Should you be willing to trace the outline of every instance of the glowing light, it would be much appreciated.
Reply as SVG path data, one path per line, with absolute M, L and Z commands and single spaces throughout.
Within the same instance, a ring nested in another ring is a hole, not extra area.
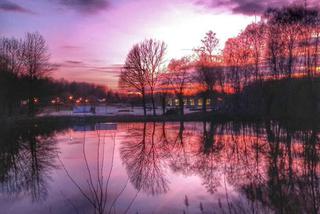
M 190 99 L 190 105 L 193 106 L 195 105 L 194 99 Z
M 69 100 L 73 100 L 73 96 L 69 96 L 68 100 L 69 98 Z

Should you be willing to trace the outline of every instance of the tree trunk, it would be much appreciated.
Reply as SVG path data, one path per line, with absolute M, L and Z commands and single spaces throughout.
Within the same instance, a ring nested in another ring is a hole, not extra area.
M 153 115 L 156 116 L 156 110 L 154 96 L 153 90 L 152 88 L 151 94 L 151 98 L 153 111 Z
M 210 93 L 210 97 L 209 95 L 210 100 L 211 112 L 215 111 L 214 110 L 214 101 L 215 99 L 214 98 L 215 96 L 214 93 L 213 89 Z
M 207 92 L 204 92 L 202 96 L 203 101 L 202 104 L 202 111 L 205 112 L 207 111 L 206 107 L 207 97 Z
M 183 96 L 181 95 L 178 96 L 179 101 L 180 115 L 184 115 L 184 109 Z
M 143 90 L 142 95 L 142 102 L 143 106 L 144 116 L 148 115 L 147 114 L 146 109 L 146 105 L 145 94 Z
M 164 94 L 161 98 L 162 110 L 164 116 L 166 112 L 166 97 Z
M 29 81 L 29 86 L 28 101 L 28 112 L 29 116 L 33 116 L 34 114 L 34 103 L 33 96 L 34 98 L 33 91 L 34 91 L 33 87 L 34 87 L 33 81 L 31 78 Z

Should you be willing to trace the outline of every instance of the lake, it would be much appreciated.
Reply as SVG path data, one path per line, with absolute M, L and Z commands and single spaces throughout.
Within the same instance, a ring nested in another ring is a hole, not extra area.
M 320 166 L 319 162 L 320 152 L 319 130 L 316 125 L 307 127 L 289 126 L 273 121 L 252 123 L 229 122 L 221 123 L 195 122 L 87 124 L 60 125 L 37 124 L 8 127 L 3 125 L 0 129 L 0 213 L 16 214 L 21 213 L 149 213 L 320 213 Z

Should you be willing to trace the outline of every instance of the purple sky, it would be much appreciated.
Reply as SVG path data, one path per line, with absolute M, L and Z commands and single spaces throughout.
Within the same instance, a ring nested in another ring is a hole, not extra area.
M 56 78 L 64 78 L 68 80 L 85 81 L 106 85 L 112 88 L 116 88 L 119 69 L 132 45 L 147 38 L 153 38 L 165 41 L 168 46 L 166 60 L 192 54 L 191 48 L 198 47 L 201 39 L 207 31 L 212 30 L 217 33 L 222 48 L 227 38 L 235 36 L 248 24 L 254 21 L 254 14 L 260 15 L 263 10 L 270 6 L 278 7 L 286 4 L 291 0 L 157 0 L 61 0 L 0 0 L 0 36 L 10 36 L 23 37 L 26 32 L 38 31 L 45 37 L 48 42 L 51 55 L 51 63 L 55 64 L 57 69 L 52 75 Z

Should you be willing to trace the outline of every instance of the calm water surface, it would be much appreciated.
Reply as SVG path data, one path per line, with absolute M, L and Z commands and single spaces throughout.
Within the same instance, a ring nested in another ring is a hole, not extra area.
M 26 127 L 0 127 L 0 213 L 14 214 L 19 213 L 175 213 L 320 213 L 320 195 L 319 134 L 317 128 L 299 129 L 290 129 L 273 122 L 249 124 L 235 123 L 181 123 L 137 123 L 93 124 L 69 126 L 58 126 L 34 125 Z

